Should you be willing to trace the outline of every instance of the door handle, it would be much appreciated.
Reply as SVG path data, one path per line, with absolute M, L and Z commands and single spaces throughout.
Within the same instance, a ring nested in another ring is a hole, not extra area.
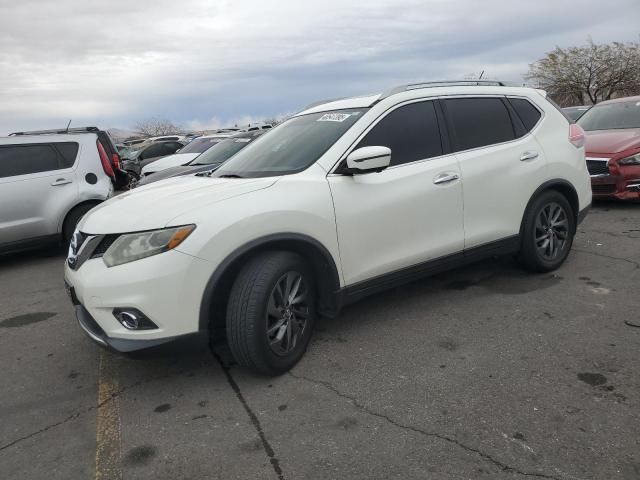
M 532 160 L 538 157 L 538 152 L 532 151 L 525 151 L 527 152 L 523 152 L 520 158 L 520 161 L 525 161 Z
M 53 183 L 52 181 L 51 186 L 58 186 L 67 184 L 72 183 L 72 180 L 64 178 L 57 178 Z
M 459 179 L 459 175 L 456 173 L 442 173 L 438 175 L 433 179 L 433 183 L 437 185 L 439 184 L 443 184 L 451 182 Z

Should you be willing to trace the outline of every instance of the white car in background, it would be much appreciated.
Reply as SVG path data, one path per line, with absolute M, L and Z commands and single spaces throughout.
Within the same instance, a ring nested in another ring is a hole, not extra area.
M 269 375 L 285 373 L 303 357 L 318 315 L 336 316 L 343 305 L 393 286 L 488 257 L 518 254 L 526 269 L 546 273 L 560 267 L 569 254 L 576 230 L 592 201 L 591 183 L 585 160 L 584 133 L 537 90 L 486 81 L 407 84 L 378 95 L 332 101 L 311 106 L 248 145 L 211 174 L 168 179 L 120 195 L 94 209 L 80 221 L 64 271 L 79 324 L 94 341 L 121 351 L 140 349 L 199 332 L 214 336 L 226 327 L 226 340 L 238 364 Z
M 199 155 L 218 143 L 223 140 L 230 137 L 232 133 L 219 134 L 203 136 L 196 138 L 176 153 L 165 157 L 149 164 L 142 168 L 141 173 L 141 179 L 158 171 L 177 166 L 185 165 L 194 159 Z

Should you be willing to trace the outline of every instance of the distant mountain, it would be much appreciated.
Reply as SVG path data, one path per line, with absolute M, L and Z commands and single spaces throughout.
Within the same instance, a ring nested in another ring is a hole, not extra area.
M 106 130 L 115 142 L 120 142 L 130 137 L 135 137 L 140 135 L 140 133 L 132 130 L 116 128 L 110 128 Z

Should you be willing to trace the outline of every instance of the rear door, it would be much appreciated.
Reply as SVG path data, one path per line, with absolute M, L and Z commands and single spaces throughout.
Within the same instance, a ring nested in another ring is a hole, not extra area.
M 446 154 L 441 137 L 436 105 L 433 101 L 418 101 L 397 107 L 381 118 L 353 148 L 368 146 L 385 146 L 391 149 L 391 165 L 382 172 L 349 176 L 332 174 L 328 178 L 334 202 L 341 261 L 346 284 L 350 285 L 421 264 L 429 260 L 462 251 L 464 239 L 462 212 L 462 190 L 459 167 L 454 154 Z
M 546 162 L 543 150 L 530 132 L 534 129 L 541 117 L 540 111 L 527 102 L 532 111 L 523 105 L 523 112 L 528 111 L 528 129 L 506 97 L 451 97 L 442 100 L 453 147 L 459 162 L 463 181 L 465 248 L 468 249 L 513 236 L 518 234 L 525 208 L 533 193 L 546 179 Z
M 49 142 L 43 143 L 0 145 L 0 245 L 58 233 L 60 217 L 76 199 L 78 194 L 78 187 L 74 173 L 75 163 L 79 147 L 77 142 Z

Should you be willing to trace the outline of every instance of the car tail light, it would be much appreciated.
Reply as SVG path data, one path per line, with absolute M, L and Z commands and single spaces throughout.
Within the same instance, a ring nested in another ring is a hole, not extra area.
M 114 163 L 115 168 L 119 170 L 121 168 L 120 165 L 120 158 L 118 154 L 116 153 L 115 152 L 112 156 L 113 160 L 113 165 Z
M 96 141 L 100 158 L 104 172 L 110 177 L 114 179 L 115 175 L 107 154 L 103 146 L 100 141 Z
M 571 124 L 569 132 L 569 141 L 577 148 L 583 147 L 585 144 L 585 134 L 583 129 L 579 125 L 575 124 Z

